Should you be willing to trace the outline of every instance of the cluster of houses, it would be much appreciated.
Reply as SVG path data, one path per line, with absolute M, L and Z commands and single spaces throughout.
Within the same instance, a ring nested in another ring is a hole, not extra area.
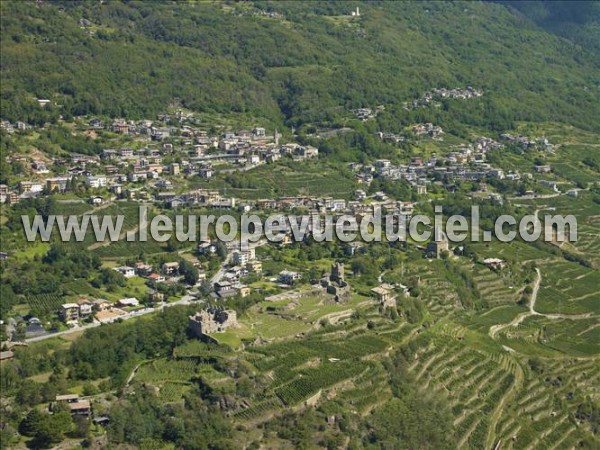
M 25 122 L 21 121 L 17 121 L 14 123 L 10 123 L 12 122 L 3 119 L 0 123 L 0 130 L 2 130 L 9 134 L 13 134 L 16 131 L 23 131 L 27 130 L 31 128 L 31 126 Z
M 114 267 L 113 270 L 120 273 L 126 278 L 137 276 L 145 278 L 150 286 L 154 286 L 159 283 L 176 283 L 180 281 L 182 276 L 179 272 L 180 266 L 180 262 L 164 262 L 159 270 L 155 270 L 154 266 L 141 261 L 137 261 L 134 266 L 122 266 Z M 200 268 L 200 263 L 196 261 L 191 263 L 198 268 L 198 278 L 200 282 L 207 278 L 205 271 Z
M 103 323 L 111 322 L 127 313 L 121 308 L 133 308 L 138 307 L 140 303 L 138 299 L 134 298 L 123 298 L 114 303 L 104 299 L 95 299 L 91 300 L 86 298 L 81 298 L 76 302 L 66 303 L 61 305 L 59 312 L 59 318 L 68 325 L 76 324 L 81 321 L 89 319 L 93 317 L 96 321 Z
M 425 136 L 430 137 L 434 139 L 440 139 L 441 135 L 444 133 L 442 128 L 431 123 L 425 123 L 423 124 L 417 124 L 412 127 L 412 131 L 415 136 Z
M 400 134 L 397 134 L 389 132 L 378 132 L 377 134 L 380 139 L 384 142 L 396 144 L 406 141 L 406 137 Z
M 282 13 L 270 10 L 243 8 L 238 9 L 233 9 L 231 13 L 239 17 L 246 16 L 263 17 L 273 19 L 284 20 L 285 16 Z
M 214 177 L 216 164 L 227 164 L 235 170 L 275 161 L 284 156 L 299 160 L 316 158 L 320 154 L 316 147 L 294 143 L 280 144 L 277 130 L 269 135 L 265 128 L 257 126 L 250 130 L 226 131 L 216 135 L 199 128 L 197 118 L 178 112 L 173 115 L 158 115 L 158 121 L 146 120 L 137 121 L 115 120 L 106 126 L 100 119 L 89 120 L 89 131 L 109 130 L 114 133 L 148 137 L 150 143 L 143 148 L 104 149 L 100 156 L 77 154 L 54 158 L 53 163 L 67 167 L 66 172 L 58 176 L 51 176 L 46 162 L 15 154 L 11 158 L 29 165 L 36 176 L 35 180 L 22 180 L 14 187 L 0 185 L 0 202 L 16 203 L 22 199 L 42 195 L 47 192 L 65 192 L 74 181 L 83 182 L 96 193 L 89 199 L 94 206 L 104 202 L 103 191 L 108 191 L 111 198 L 162 202 L 166 207 L 199 206 L 214 208 L 236 208 L 236 199 L 222 195 L 213 190 L 201 189 L 181 193 L 178 181 L 187 177 L 209 178 Z M 453 148 L 442 157 L 434 156 L 425 161 L 422 157 L 414 157 L 409 164 L 393 165 L 388 160 L 378 160 L 375 165 L 352 164 L 357 181 L 368 185 L 375 176 L 396 180 L 406 179 L 420 196 L 427 193 L 427 185 L 432 182 L 450 182 L 454 179 L 480 181 L 488 177 L 519 180 L 519 173 L 507 173 L 486 163 L 486 152 L 500 148 L 504 145 L 486 137 L 481 137 L 469 144 Z M 301 207 L 316 211 L 339 211 L 359 208 L 340 199 L 311 199 L 299 198 L 264 199 L 256 202 L 258 209 L 286 209 L 290 207 Z M 421 98 L 427 103 L 438 98 L 473 98 L 481 95 L 481 91 L 468 87 L 452 89 L 432 89 Z M 505 143 L 517 143 L 525 148 L 551 149 L 552 145 L 544 138 L 532 139 L 503 133 L 501 140 Z M 412 134 L 439 139 L 444 131 L 439 127 L 429 122 L 412 126 Z M 356 117 L 365 120 L 376 115 L 383 107 L 352 110 Z M 379 132 L 379 136 L 383 141 L 399 143 L 407 138 L 403 135 Z M 367 197 L 358 195 L 355 200 L 362 201 Z M 542 166 L 535 170 L 544 174 Z M 12 124 L 3 122 L 4 129 Z M 171 162 L 166 163 L 167 156 Z
M 554 146 L 550 143 L 546 137 L 533 138 L 529 138 L 525 136 L 519 135 L 513 135 L 508 133 L 504 133 L 500 135 L 500 140 L 510 144 L 517 145 L 525 150 L 541 150 L 551 152 L 554 150 Z
M 250 247 L 246 249 L 239 248 L 239 243 L 233 242 L 227 244 L 231 252 L 231 264 L 220 279 L 214 282 L 212 287 L 213 291 L 211 295 L 214 298 L 226 298 L 238 295 L 245 298 L 251 292 L 250 288 L 242 283 L 241 279 L 251 273 L 262 275 L 262 263 L 256 259 L 256 254 L 255 247 Z M 216 249 L 215 243 L 203 242 L 198 245 L 198 252 L 201 254 L 214 253 Z
M 460 179 L 474 181 L 480 181 L 490 177 L 500 179 L 519 179 L 519 175 L 515 173 L 506 174 L 502 169 L 495 168 L 486 162 L 486 153 L 490 150 L 501 148 L 501 144 L 489 138 L 483 137 L 477 139 L 471 144 L 458 147 L 450 151 L 444 156 L 433 156 L 427 160 L 422 157 L 413 157 L 408 164 L 393 165 L 390 160 L 382 159 L 376 161 L 374 165 L 363 165 L 351 162 L 349 168 L 355 172 L 355 176 L 359 183 L 370 184 L 376 176 L 394 180 L 405 180 L 414 187 L 417 194 L 421 195 L 427 193 L 427 185 L 434 181 L 443 181 L 450 182 L 455 179 Z
M 160 200 L 176 196 L 171 192 L 177 179 L 183 177 L 211 178 L 216 173 L 212 165 L 226 163 L 235 167 L 244 168 L 277 161 L 286 155 L 298 161 L 318 157 L 318 148 L 294 143 L 279 145 L 280 134 L 276 131 L 274 135 L 267 135 L 265 128 L 255 127 L 250 131 L 242 130 L 235 132 L 227 131 L 218 136 L 210 136 L 207 132 L 188 125 L 168 128 L 154 126 L 152 121 L 144 120 L 139 122 L 115 120 L 108 129 L 113 132 L 121 134 L 146 135 L 157 142 L 138 149 L 126 147 L 117 149 L 104 149 L 99 156 L 72 154 L 65 158 L 55 157 L 52 163 L 67 167 L 66 172 L 59 176 L 43 177 L 51 172 L 44 161 L 34 160 L 24 155 L 14 155 L 9 162 L 18 161 L 30 167 L 36 175 L 36 180 L 24 180 L 12 189 L 5 185 L 0 186 L 0 202 L 16 203 L 24 198 L 34 197 L 47 192 L 65 192 L 77 176 L 92 189 L 104 189 L 121 198 L 146 199 L 148 192 L 131 185 L 136 183 L 162 191 L 156 198 Z M 92 119 L 89 124 L 92 130 L 102 130 L 106 127 L 99 119 Z M 166 164 L 163 159 L 167 156 L 178 161 Z M 207 205 L 232 207 L 231 200 L 221 205 Z M 163 139 L 176 136 L 177 140 L 171 139 L 167 142 Z M 165 121 L 171 117 L 161 116 Z M 180 201 L 175 198 L 175 205 Z
M 62 304 L 58 313 L 60 319 L 67 324 L 76 324 L 83 320 L 93 319 L 101 323 L 113 321 L 128 313 L 125 311 L 134 309 L 140 306 L 140 301 L 136 298 L 121 298 L 115 303 L 102 299 L 90 299 L 83 297 L 75 302 Z M 114 267 L 113 270 L 121 274 L 126 278 L 137 276 L 145 278 L 150 288 L 149 293 L 151 302 L 164 302 L 164 294 L 155 289 L 158 283 L 178 283 L 182 277 L 179 273 L 179 262 L 165 262 L 158 271 L 153 266 L 140 261 L 133 266 L 122 266 Z M 206 280 L 206 273 L 199 268 L 199 281 Z M 200 266 L 200 262 L 195 262 L 194 266 Z
M 424 93 L 420 98 L 416 99 L 410 104 L 407 101 L 404 106 L 408 110 L 409 106 L 413 108 L 424 107 L 443 99 L 469 99 L 481 97 L 484 93 L 468 85 L 466 88 L 454 88 L 450 89 L 444 88 L 435 88 Z
M 351 111 L 354 117 L 354 118 L 358 119 L 362 121 L 366 121 L 370 119 L 375 118 L 380 112 L 385 110 L 385 106 L 379 104 L 375 110 L 368 108 L 360 108 L 352 110 Z

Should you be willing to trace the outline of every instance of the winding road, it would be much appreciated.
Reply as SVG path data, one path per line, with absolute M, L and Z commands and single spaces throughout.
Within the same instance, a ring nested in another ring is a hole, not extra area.
M 527 312 L 521 313 L 514 318 L 511 322 L 503 324 L 494 325 L 490 327 L 489 332 L 490 337 L 494 338 L 500 331 L 508 327 L 516 327 L 521 323 L 528 317 L 535 315 L 542 315 L 534 310 L 541 281 L 541 274 L 540 270 L 536 267 L 536 273 L 537 275 L 529 302 L 529 311 Z
M 529 302 L 529 311 L 519 314 L 509 323 L 494 325 L 489 328 L 489 336 L 494 339 L 499 332 L 504 329 L 510 327 L 516 327 L 528 317 L 535 316 L 540 316 L 552 319 L 558 319 L 577 320 L 589 318 L 594 316 L 593 312 L 574 315 L 557 313 L 547 314 L 539 312 L 535 310 L 535 305 L 542 277 L 539 268 L 535 268 L 537 275 Z

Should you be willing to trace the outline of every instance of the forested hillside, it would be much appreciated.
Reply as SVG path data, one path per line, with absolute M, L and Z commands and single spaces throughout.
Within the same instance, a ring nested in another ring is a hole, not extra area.
M 522 1 L 505 1 L 501 2 L 518 11 L 548 31 L 571 40 L 577 44 L 591 49 L 597 52 L 600 51 L 600 3 L 595 1 L 553 1 L 547 0 L 542 2 Z
M 349 108 L 386 106 L 390 122 L 409 122 L 401 102 L 412 100 L 433 87 L 473 86 L 486 92 L 480 100 L 456 105 L 448 101 L 440 111 L 428 112 L 477 126 L 501 129 L 516 120 L 538 121 L 547 120 L 568 122 L 583 128 L 598 128 L 600 109 L 599 79 L 600 58 L 597 52 L 546 32 L 516 10 L 497 3 L 357 2 L 174 2 L 22 1 L 2 3 L 2 119 L 35 122 L 85 114 L 133 118 L 150 117 L 174 103 L 200 112 L 243 113 L 290 125 L 319 122 L 336 122 Z M 50 99 L 54 104 L 43 111 L 33 99 Z M 360 6 L 360 17 L 349 16 L 354 7 Z

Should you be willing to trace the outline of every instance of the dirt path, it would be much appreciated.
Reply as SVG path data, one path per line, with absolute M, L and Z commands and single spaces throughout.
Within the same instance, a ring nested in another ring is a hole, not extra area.
M 529 308 L 531 316 L 532 315 L 536 315 L 540 314 L 535 311 L 535 305 L 537 298 L 538 293 L 541 282 L 541 273 L 539 269 L 540 268 L 535 268 L 537 276 L 533 289 L 529 304 Z
M 539 316 L 554 319 L 579 320 L 594 317 L 593 312 L 573 315 L 558 313 L 541 313 L 535 310 L 535 305 L 541 281 L 541 273 L 539 268 L 535 268 L 537 276 L 529 303 L 529 311 L 519 314 L 509 323 L 495 325 L 491 326 L 488 333 L 491 338 L 495 339 L 496 335 L 502 330 L 509 327 L 516 327 L 527 318 L 533 316 Z
M 520 314 L 515 317 L 511 322 L 503 324 L 494 325 L 490 327 L 489 332 L 489 336 L 494 339 L 497 334 L 502 330 L 509 327 L 516 327 L 521 323 L 528 317 L 534 315 L 541 315 L 534 310 L 541 280 L 541 274 L 540 270 L 536 268 L 536 273 L 537 275 L 532 292 L 529 303 L 529 311 Z

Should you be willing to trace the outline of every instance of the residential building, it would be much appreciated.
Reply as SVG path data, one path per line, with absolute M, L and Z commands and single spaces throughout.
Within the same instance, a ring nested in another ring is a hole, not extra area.
M 387 284 L 383 284 L 370 290 L 375 293 L 381 306 L 385 308 L 392 307 L 396 307 L 396 299 L 393 291 L 393 287 Z
M 83 298 L 78 300 L 77 304 L 79 305 L 79 314 L 80 318 L 84 319 L 88 317 L 92 314 L 93 310 L 93 303 L 88 300 Z
M 259 261 L 248 261 L 246 264 L 246 269 L 253 272 L 258 274 L 262 273 L 262 263 Z
M 171 275 L 179 270 L 179 262 L 168 262 L 163 264 L 162 268 L 162 272 L 167 275 Z
M 119 266 L 112 269 L 122 274 L 125 278 L 130 278 L 136 275 L 135 270 L 135 268 L 128 266 Z
M 41 183 L 29 181 L 21 181 L 19 184 L 19 192 L 22 194 L 30 192 L 34 193 L 38 193 L 42 191 L 43 190 L 43 186 Z
M 292 271 L 284 270 L 279 273 L 279 275 L 277 281 L 284 284 L 290 285 L 294 284 L 295 281 L 299 280 L 303 277 L 300 273 Z
M 125 298 L 118 300 L 118 305 L 122 307 L 135 307 L 139 305 L 139 301 L 135 298 Z
M 60 317 L 67 323 L 71 322 L 75 322 L 79 320 L 79 305 L 76 303 L 66 303 L 61 306 Z

